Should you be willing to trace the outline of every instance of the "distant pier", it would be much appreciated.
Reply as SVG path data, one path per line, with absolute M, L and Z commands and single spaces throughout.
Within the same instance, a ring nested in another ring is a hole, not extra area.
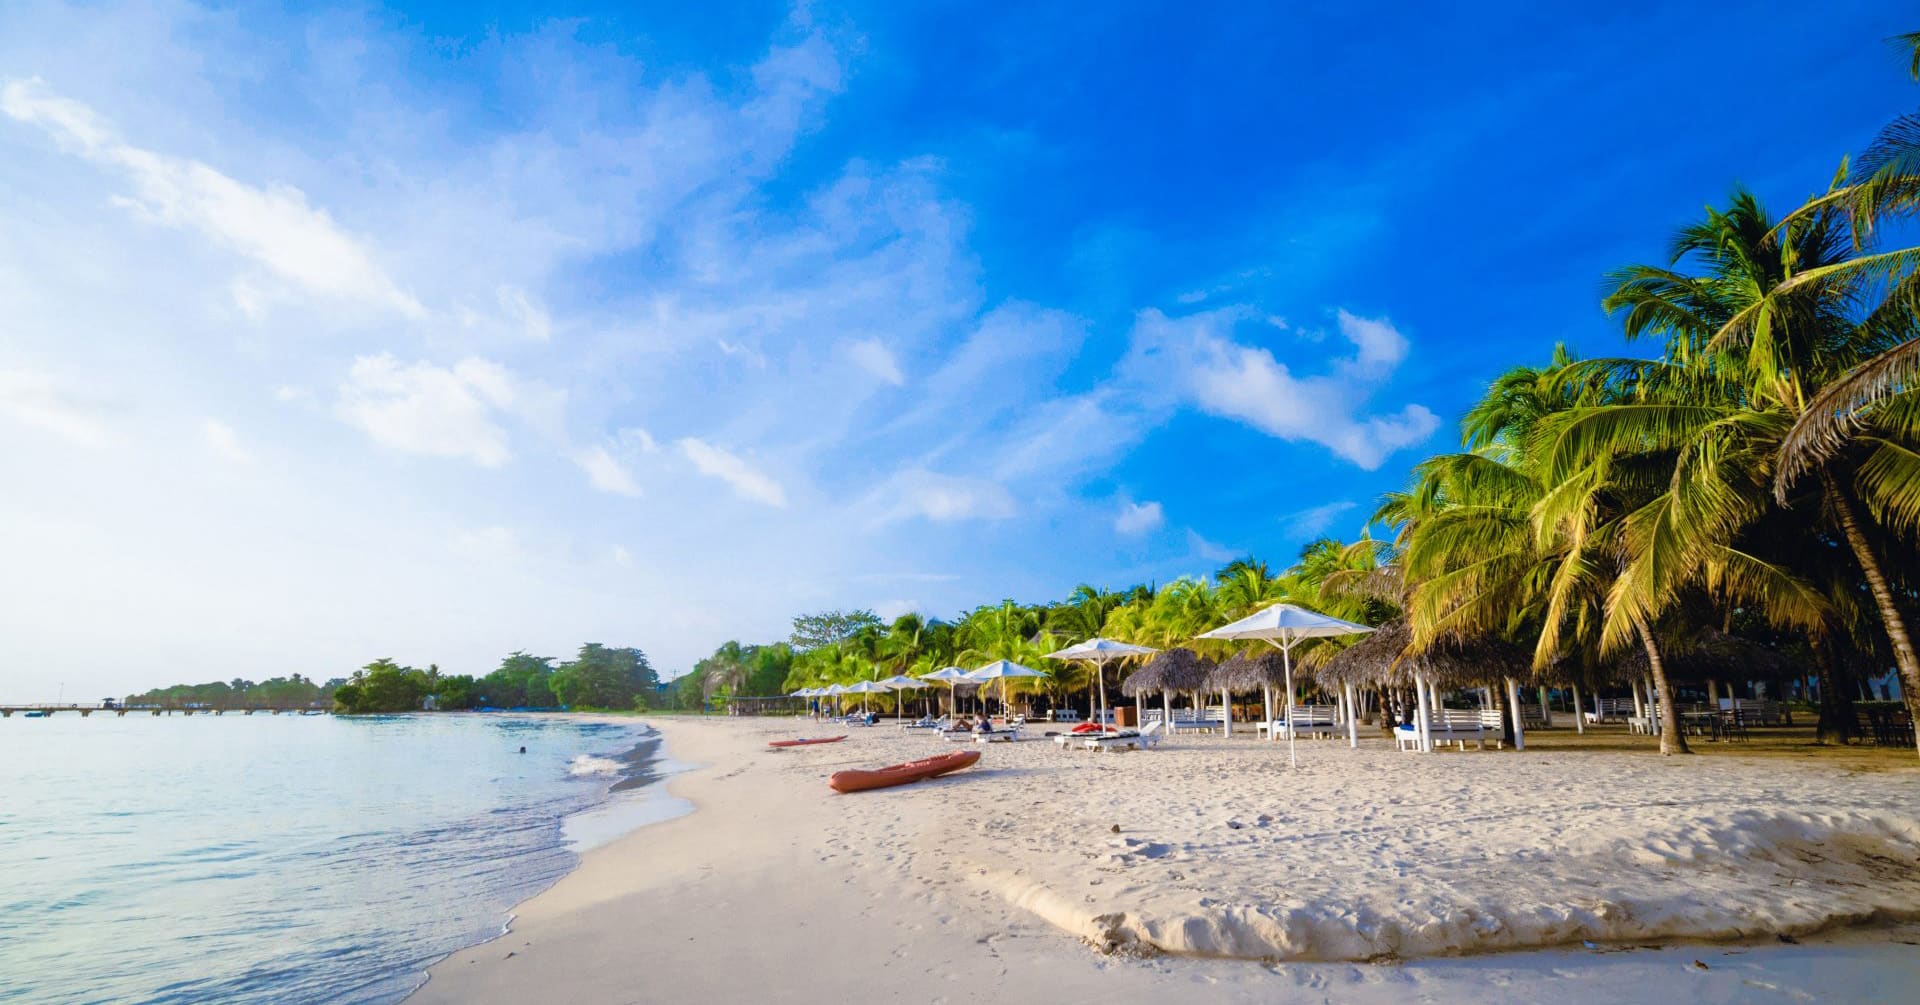
M 304 706 L 282 706 L 242 705 L 230 706 L 206 705 L 143 705 L 129 706 L 76 703 L 0 704 L 0 718 L 10 718 L 16 713 L 23 713 L 30 717 L 49 717 L 57 713 L 76 713 L 83 718 L 98 713 L 124 717 L 130 714 L 158 716 L 180 714 L 188 716 L 197 715 L 253 714 L 295 715 L 331 714 L 331 709 Z

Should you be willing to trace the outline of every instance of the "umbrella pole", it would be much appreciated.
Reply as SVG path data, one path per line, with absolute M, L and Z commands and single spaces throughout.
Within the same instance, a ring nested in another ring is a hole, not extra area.
M 1282 645 L 1284 670 L 1288 705 L 1285 710 L 1286 717 L 1290 768 L 1297 769 L 1296 732 L 1292 727 L 1291 717 L 1293 688 L 1290 658 L 1290 645 Z

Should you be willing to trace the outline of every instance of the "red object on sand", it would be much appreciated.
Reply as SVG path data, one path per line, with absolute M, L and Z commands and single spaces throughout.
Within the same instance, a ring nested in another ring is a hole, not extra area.
M 847 793 L 896 786 L 934 777 L 962 769 L 976 763 L 981 756 L 978 750 L 964 750 L 871 770 L 848 770 L 835 773 L 830 777 L 829 784 L 836 791 Z
M 1096 722 L 1084 722 L 1072 728 L 1071 732 L 1075 734 L 1081 734 L 1101 732 L 1106 732 L 1106 726 Z
M 838 736 L 814 738 L 803 738 L 791 740 L 770 741 L 768 746 L 780 748 L 831 743 L 838 742 L 847 738 L 845 734 Z

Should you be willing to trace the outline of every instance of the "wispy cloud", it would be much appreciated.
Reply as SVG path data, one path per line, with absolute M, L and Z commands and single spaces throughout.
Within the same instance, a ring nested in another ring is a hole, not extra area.
M 406 364 L 387 353 L 355 359 L 335 405 L 338 416 L 363 431 L 379 444 L 399 451 L 467 460 L 486 467 L 499 467 L 512 459 L 509 436 L 499 419 L 520 400 L 515 379 L 504 367 L 484 359 L 468 358 L 447 369 L 424 362 Z
M 880 509 L 882 522 L 919 518 L 940 522 L 980 519 L 1003 519 L 1014 515 L 1016 508 L 1013 497 L 1004 486 L 986 480 L 941 474 L 923 469 L 915 468 L 900 472 L 885 482 L 870 498 Z
M 1128 536 L 1137 536 L 1159 529 L 1165 523 L 1162 505 L 1156 501 L 1138 503 L 1123 500 L 1120 511 L 1114 520 L 1114 529 L 1117 533 Z
M 85 104 L 57 94 L 43 79 L 10 80 L 0 90 L 0 111 L 13 119 L 41 127 L 72 153 L 120 172 L 132 185 L 132 194 L 116 201 L 145 221 L 196 230 L 309 293 L 390 309 L 410 318 L 424 318 L 425 309 L 384 275 L 360 240 L 340 229 L 325 212 L 310 205 L 304 192 L 290 186 L 256 187 L 236 180 L 203 163 L 134 146 L 120 140 L 114 128 Z M 250 282 L 238 288 L 237 298 L 247 313 L 258 313 L 260 293 Z
M 858 340 L 850 344 L 847 350 L 849 356 L 859 367 L 885 383 L 896 386 L 904 384 L 905 378 L 896 359 L 885 343 L 877 338 Z
M 606 448 L 601 446 L 591 446 L 575 452 L 574 460 L 586 473 L 592 486 L 602 491 L 630 497 L 638 497 L 643 494 L 640 486 L 626 466 Z
M 676 445 L 701 473 L 725 482 L 741 498 L 775 507 L 785 507 L 787 503 L 786 493 L 782 485 L 735 454 L 694 437 L 680 439 Z
M 1317 443 L 1363 469 L 1377 469 L 1392 452 L 1424 442 L 1438 426 L 1438 417 L 1423 405 L 1410 403 L 1393 412 L 1369 414 L 1364 405 L 1404 357 L 1409 343 L 1389 322 L 1359 318 L 1343 311 L 1338 314 L 1340 331 L 1356 352 L 1327 360 L 1327 372 L 1299 376 L 1267 348 L 1239 343 L 1231 334 L 1236 323 L 1253 318 L 1245 308 L 1225 308 L 1172 319 L 1156 310 L 1143 311 L 1136 324 L 1129 369 L 1137 381 L 1165 380 L 1186 401 L 1208 413 L 1239 420 L 1277 438 Z
M 1190 552 L 1197 558 L 1211 562 L 1227 562 L 1238 556 L 1234 549 L 1211 541 L 1201 535 L 1196 531 L 1189 529 L 1186 536 Z
M 99 408 L 77 389 L 47 373 L 22 370 L 0 370 L 0 415 L 26 425 L 55 435 L 72 445 L 93 449 L 107 446 L 114 437 Z
M 1327 531 L 1338 517 L 1354 509 L 1357 504 L 1350 500 L 1341 500 L 1293 512 L 1282 518 L 1282 523 L 1289 535 L 1296 538 L 1315 537 Z

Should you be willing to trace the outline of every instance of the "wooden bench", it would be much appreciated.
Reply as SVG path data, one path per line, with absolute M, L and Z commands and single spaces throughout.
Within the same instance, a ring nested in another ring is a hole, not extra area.
M 1487 728 L 1484 723 L 1483 710 L 1437 709 L 1430 712 L 1429 728 L 1432 741 L 1436 746 L 1453 743 L 1463 750 L 1468 739 L 1474 740 L 1480 749 L 1485 750 Z M 1402 725 L 1395 728 L 1396 747 L 1402 751 L 1419 749 L 1419 732 L 1414 726 Z
M 1337 707 L 1330 705 L 1303 705 L 1290 707 L 1286 712 L 1286 718 L 1258 724 L 1257 730 L 1273 740 L 1285 736 L 1290 732 L 1296 735 L 1312 735 L 1331 738 L 1337 734 Z

